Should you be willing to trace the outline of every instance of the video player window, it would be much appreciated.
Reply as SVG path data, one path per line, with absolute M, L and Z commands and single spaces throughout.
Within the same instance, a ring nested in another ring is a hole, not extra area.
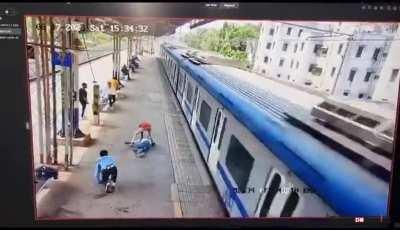
M 27 62 L 31 124 L 32 158 L 32 183 L 35 189 L 35 214 L 37 219 L 84 219 L 184 218 L 286 217 L 311 218 L 341 217 L 387 217 L 394 146 L 399 84 L 400 36 L 399 23 L 388 22 L 255 20 L 238 20 L 221 18 L 66 16 L 25 14 Z M 184 115 L 185 99 L 196 108 Z M 269 175 L 269 168 L 277 169 L 281 175 Z M 197 132 L 199 125 L 210 132 Z M 264 187 L 271 180 L 269 188 Z

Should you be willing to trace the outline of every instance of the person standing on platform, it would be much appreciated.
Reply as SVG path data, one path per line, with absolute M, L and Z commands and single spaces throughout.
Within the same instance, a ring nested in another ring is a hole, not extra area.
M 107 83 L 107 92 L 109 103 L 109 108 L 112 109 L 116 99 L 116 91 L 115 86 L 113 86 L 112 80 L 108 82 Z
M 87 90 L 86 92 L 87 85 L 86 83 L 82 83 L 82 87 L 79 90 L 79 100 L 81 104 L 82 108 L 82 110 L 81 117 L 84 118 L 85 111 L 87 103 L 88 104 L 89 104 L 87 98 Z

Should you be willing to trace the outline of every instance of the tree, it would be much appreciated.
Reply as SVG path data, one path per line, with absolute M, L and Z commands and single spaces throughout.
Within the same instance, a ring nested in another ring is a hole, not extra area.
M 247 41 L 250 39 L 258 38 L 260 28 L 261 27 L 249 24 L 245 25 L 236 25 L 232 23 L 230 24 L 225 21 L 221 29 L 201 29 L 194 33 L 190 33 L 186 35 L 184 40 L 188 46 L 198 49 L 202 50 L 213 51 L 221 54 L 229 58 L 233 59 L 238 60 L 244 63 L 247 61 L 247 55 L 246 51 Z

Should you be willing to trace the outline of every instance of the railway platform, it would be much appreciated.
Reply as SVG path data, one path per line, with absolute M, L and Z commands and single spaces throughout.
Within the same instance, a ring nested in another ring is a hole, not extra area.
M 142 56 L 141 61 L 141 67 L 138 72 L 133 75 L 134 80 L 126 82 L 122 92 L 125 97 L 117 100 L 114 111 L 107 113 L 101 113 L 100 118 L 101 122 L 100 126 L 90 126 L 90 117 L 81 123 L 83 132 L 88 132 L 96 139 L 96 143 L 89 147 L 74 147 L 74 166 L 68 171 L 60 172 L 59 178 L 51 182 L 41 195 L 37 195 L 37 218 L 60 219 L 105 218 L 159 218 L 182 217 L 201 217 L 216 218 L 225 217 L 225 212 L 202 159 L 196 147 L 193 139 L 174 96 L 165 78 L 162 66 L 154 56 Z M 105 195 L 103 187 L 95 183 L 94 174 L 95 162 L 101 149 L 107 149 L 117 162 L 118 172 L 117 187 L 114 193 Z M 149 121 L 153 126 L 152 135 L 157 145 L 151 149 L 145 158 L 136 158 L 133 152 L 124 142 L 130 139 L 138 124 L 144 120 Z M 93 62 L 92 66 L 100 84 L 110 78 L 105 73 L 110 73 L 112 68 L 111 57 L 107 56 Z M 80 75 L 90 77 L 87 66 L 81 66 Z M 88 81 L 83 77 L 80 81 Z M 91 113 L 90 108 L 87 114 Z

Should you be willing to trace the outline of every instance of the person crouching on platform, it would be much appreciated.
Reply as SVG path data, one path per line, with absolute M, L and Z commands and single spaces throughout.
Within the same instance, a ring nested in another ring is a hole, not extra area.
M 112 156 L 109 156 L 107 150 L 101 150 L 100 153 L 100 157 L 97 159 L 95 169 L 95 177 L 97 181 L 98 184 L 102 184 L 105 185 L 105 191 L 108 193 L 113 192 L 115 189 L 117 177 L 117 168 L 116 163 Z

